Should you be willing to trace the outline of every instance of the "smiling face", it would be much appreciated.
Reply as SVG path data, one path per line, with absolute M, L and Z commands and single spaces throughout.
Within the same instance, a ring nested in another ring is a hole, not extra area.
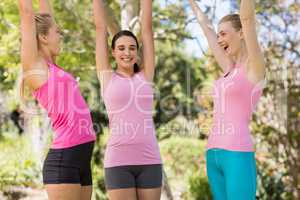
M 241 31 L 236 31 L 231 24 L 231 22 L 226 22 L 219 24 L 218 39 L 218 44 L 224 49 L 226 54 L 229 56 L 236 56 L 241 48 L 243 39 Z
M 227 56 L 237 56 L 242 46 L 243 41 L 244 43 L 243 36 L 239 15 L 228 15 L 223 18 L 219 24 L 218 29 L 218 35 L 217 33 L 218 39 L 218 43 L 224 50 Z
M 123 71 L 128 71 L 129 67 L 133 69 L 135 63 L 137 63 L 138 52 L 138 48 L 136 40 L 133 37 L 129 36 L 120 36 L 115 42 L 115 44 L 113 50 L 113 57 L 115 58 L 118 68 L 122 68 L 125 70 Z

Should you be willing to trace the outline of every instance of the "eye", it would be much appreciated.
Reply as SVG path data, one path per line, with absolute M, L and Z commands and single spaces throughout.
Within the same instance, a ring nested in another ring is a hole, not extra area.
M 125 47 L 118 47 L 118 50 L 123 51 L 125 50 Z
M 135 51 L 136 49 L 136 47 L 135 46 L 131 46 L 129 49 L 132 51 Z

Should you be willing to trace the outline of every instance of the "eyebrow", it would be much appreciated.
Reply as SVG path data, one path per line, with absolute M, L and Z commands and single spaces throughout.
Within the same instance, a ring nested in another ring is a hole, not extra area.
M 221 34 L 226 33 L 226 31 L 221 30 L 221 31 L 217 33 L 217 37 L 218 36 Z
M 125 47 L 125 45 L 119 45 L 116 47 Z M 135 45 L 131 45 L 128 47 L 138 47 Z

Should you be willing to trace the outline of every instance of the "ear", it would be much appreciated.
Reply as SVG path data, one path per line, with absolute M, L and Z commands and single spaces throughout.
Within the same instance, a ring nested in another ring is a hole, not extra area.
M 44 45 L 48 44 L 48 39 L 46 35 L 38 35 L 38 39 L 41 44 L 46 44 Z

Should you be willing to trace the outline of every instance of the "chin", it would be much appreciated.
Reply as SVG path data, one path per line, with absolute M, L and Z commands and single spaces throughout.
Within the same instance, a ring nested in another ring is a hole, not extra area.
M 127 69 L 133 68 L 134 64 L 124 64 L 120 65 L 122 68 Z
M 56 50 L 51 53 L 55 56 L 58 56 L 60 54 L 61 50 L 59 49 Z

